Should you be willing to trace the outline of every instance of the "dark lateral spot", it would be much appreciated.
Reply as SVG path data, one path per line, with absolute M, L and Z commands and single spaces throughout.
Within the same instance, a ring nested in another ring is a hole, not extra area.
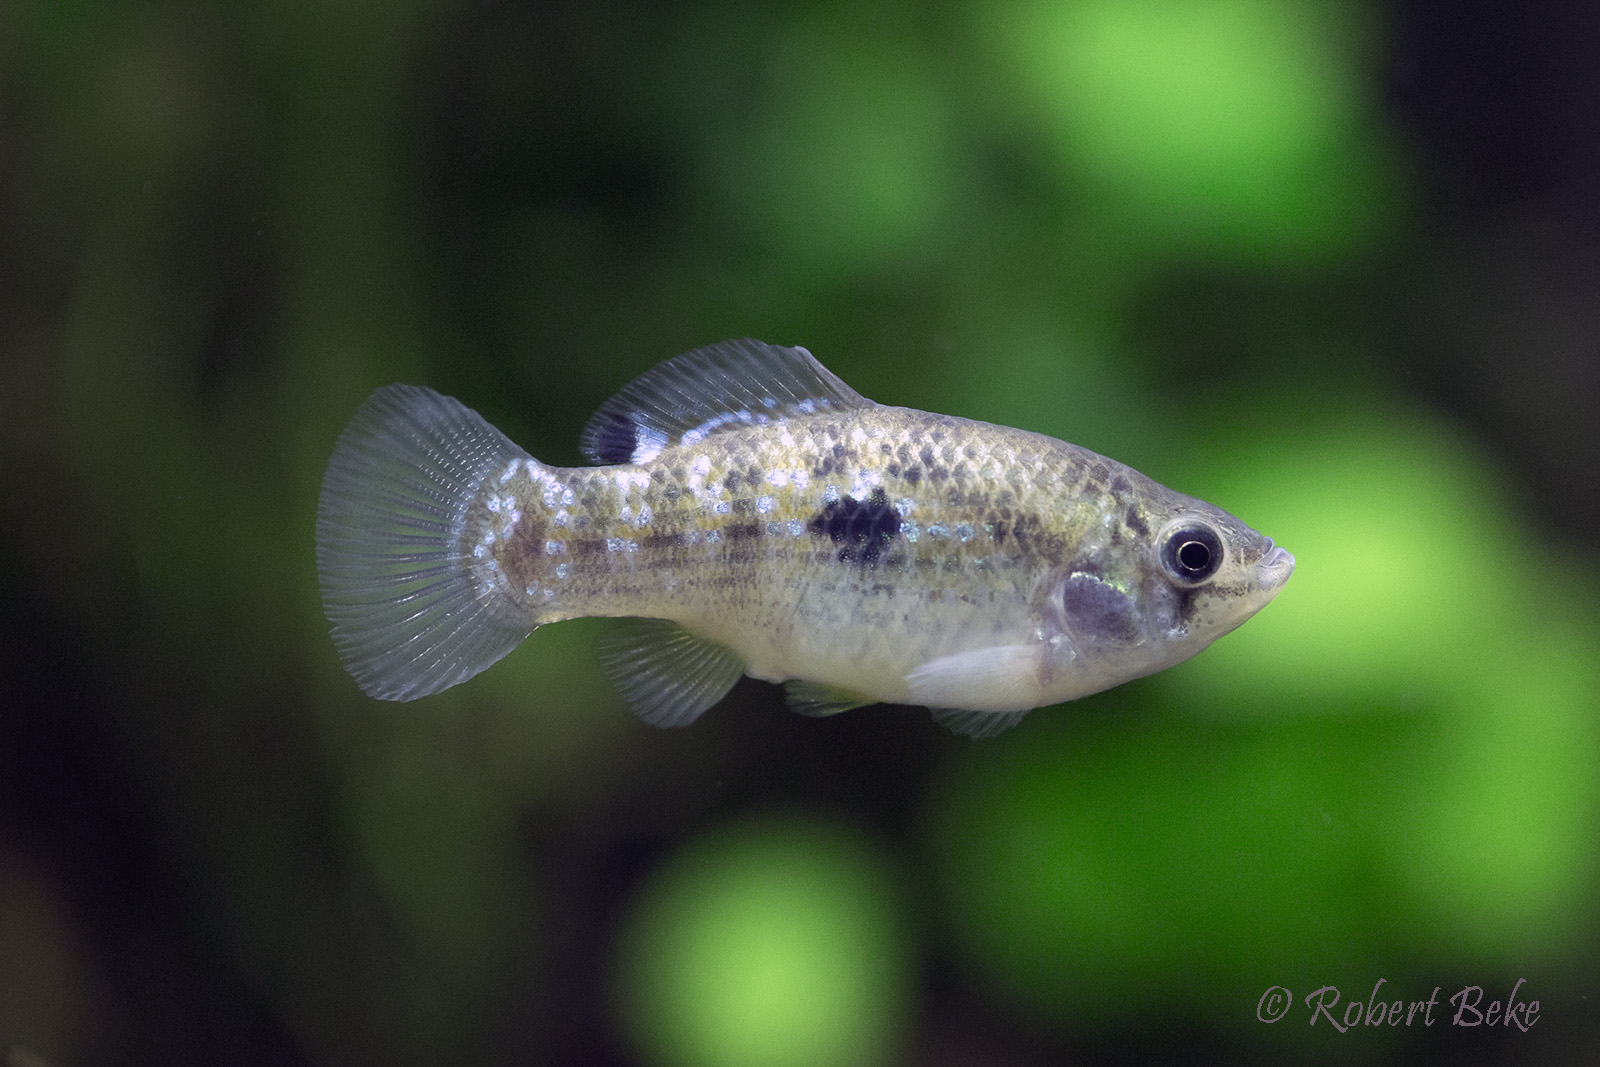
M 928 473 L 930 480 L 934 482 L 941 482 L 949 478 L 949 472 L 946 468 L 940 467 L 931 467 Z
M 912 486 L 918 485 L 922 476 L 922 471 L 920 467 L 912 466 L 906 468 L 903 472 L 902 476 L 907 483 Z
M 725 488 L 731 493 L 736 491 L 741 483 L 741 475 L 736 471 L 732 471 L 726 477 L 724 481 Z
M 750 523 L 735 523 L 725 526 L 722 531 L 723 538 L 731 541 L 751 539 L 762 535 L 762 525 L 756 521 Z
M 637 434 L 634 422 L 625 415 L 616 413 L 594 433 L 590 441 L 595 456 L 600 464 L 621 464 L 630 463 L 637 445 Z
M 1128 530 L 1138 538 L 1142 539 L 1149 536 L 1149 528 L 1135 508 L 1129 507 L 1125 516 L 1125 524 Z
M 825 536 L 841 547 L 838 558 L 843 562 L 859 562 L 867 566 L 875 565 L 884 549 L 900 531 L 901 521 L 899 514 L 889 503 L 885 492 L 881 487 L 873 490 L 866 503 L 847 495 L 825 505 L 821 512 L 810 520 L 808 528 L 814 536 Z
M 1118 473 L 1112 480 L 1110 487 L 1112 492 L 1118 494 L 1126 494 L 1131 490 L 1131 486 L 1125 475 Z
M 923 466 L 932 469 L 935 464 L 935 456 L 932 448 L 928 446 L 924 446 L 920 451 L 919 457 Z

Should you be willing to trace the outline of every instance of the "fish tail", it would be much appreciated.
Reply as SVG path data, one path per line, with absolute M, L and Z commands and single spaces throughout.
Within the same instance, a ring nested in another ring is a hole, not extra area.
M 468 536 L 469 513 L 484 481 L 535 461 L 483 418 L 454 399 L 420 387 L 393 384 L 371 394 L 342 433 L 321 485 L 316 533 L 317 566 L 325 613 L 345 667 L 365 692 L 376 698 L 404 701 L 442 691 L 486 669 L 517 646 L 539 623 L 479 556 Z

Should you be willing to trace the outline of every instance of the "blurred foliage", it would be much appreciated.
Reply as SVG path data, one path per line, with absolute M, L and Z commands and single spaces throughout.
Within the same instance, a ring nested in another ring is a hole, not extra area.
M 1600 1040 L 1586 997 L 1600 940 L 1600 594 L 1587 561 L 1600 545 L 1599 361 L 1595 39 L 1581 4 L 1507 14 L 1294 0 L 945 0 L 939 3 L 253 3 L 13 1 L 0 9 L 0 508 L 10 537 L 0 576 L 19 599 L 0 640 L 0 1047 L 49 1063 L 1055 1063 L 1066 1059 L 1567 1062 Z M 545 461 L 571 463 L 586 413 L 645 366 L 703 343 L 745 335 L 805 345 L 868 397 L 1037 429 L 1087 445 L 1235 512 L 1297 553 L 1300 571 L 1277 603 L 1195 662 L 1058 710 L 981 745 L 942 733 L 920 709 L 874 708 L 822 721 L 788 715 L 775 688 L 748 682 L 691 730 L 655 732 L 632 720 L 596 669 L 597 622 L 552 626 L 472 683 L 404 709 L 366 701 L 339 668 L 319 608 L 311 546 L 317 487 L 336 434 L 368 390 L 401 379 L 456 394 Z M 1544 1011 L 1530 1033 L 1390 1028 L 1347 1035 L 1255 1018 L 1263 991 L 1336 985 L 1354 1000 L 1383 978 L 1400 998 L 1523 978 Z
M 1094 205 L 1157 249 L 1166 244 L 1216 260 L 1243 259 L 1275 263 L 1340 256 L 1397 208 L 1395 182 L 1387 175 L 1380 128 L 1371 123 L 1364 85 L 1368 12 L 1354 6 L 1259 0 L 1014 0 L 981 10 L 1003 68 L 1016 71 L 1017 112 L 1035 111 L 1047 147 L 1059 152 L 1066 171 L 1087 180 Z
M 865 847 L 826 825 L 812 826 L 792 818 L 718 830 L 711 839 L 689 842 L 640 892 L 621 945 L 620 997 L 629 1007 L 638 1044 L 651 1061 L 696 1067 L 873 1064 L 891 1061 L 899 1043 L 911 979 L 898 916 L 905 913 L 879 860 Z

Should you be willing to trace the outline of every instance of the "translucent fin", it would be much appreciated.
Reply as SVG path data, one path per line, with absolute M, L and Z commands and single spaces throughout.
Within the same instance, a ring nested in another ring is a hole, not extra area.
M 617 620 L 601 642 L 600 657 L 606 672 L 632 710 L 647 723 L 661 727 L 686 726 L 723 698 L 744 673 L 745 663 L 727 648 L 696 636 L 675 622 L 659 619 L 627 618 Z
M 697 441 L 725 427 L 764 423 L 773 418 L 824 410 L 850 410 L 874 405 L 822 366 L 805 348 L 776 346 L 749 339 L 724 342 L 671 358 L 632 380 L 595 412 L 582 435 L 581 449 L 595 464 L 644 463 L 671 445 Z
M 791 710 L 803 715 L 818 717 L 829 716 L 877 702 L 878 701 L 827 684 L 796 679 L 784 683 L 787 702 Z
M 466 510 L 484 477 L 531 458 L 480 417 L 457 401 L 424 388 L 394 384 L 376 391 L 365 401 L 340 438 L 322 482 L 316 533 L 317 564 L 325 613 L 345 667 L 367 694 L 385 700 L 409 700 L 444 690 L 487 668 L 518 645 L 535 627 L 507 610 L 497 590 L 479 587 L 460 548 Z
M 1027 712 L 990 712 L 945 708 L 930 708 L 934 720 L 953 732 L 980 739 L 994 736 L 1016 725 L 1023 719 Z
M 1018 644 L 975 649 L 931 660 L 912 670 L 906 677 L 910 693 L 909 702 L 944 708 L 960 707 L 989 712 L 1001 712 L 1030 709 L 1038 704 L 1042 646 L 1037 644 Z

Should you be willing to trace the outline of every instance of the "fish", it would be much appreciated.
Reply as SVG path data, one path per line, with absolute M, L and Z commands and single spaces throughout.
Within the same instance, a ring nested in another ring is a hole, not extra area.
M 1171 490 L 1124 464 L 1040 433 L 872 402 L 856 392 L 805 350 L 746 339 L 715 344 L 669 359 L 640 375 L 597 409 L 580 438 L 589 466 L 557 467 L 536 460 L 462 402 L 421 386 L 391 384 L 368 396 L 338 440 L 320 489 L 315 552 L 324 609 L 343 665 L 367 695 L 409 702 L 465 682 L 509 653 L 541 625 L 578 617 L 612 617 L 598 657 L 623 699 L 645 723 L 673 728 L 694 722 L 745 676 L 782 685 L 794 711 L 821 717 L 876 703 L 923 705 L 948 730 L 981 739 L 1015 726 L 1029 710 L 1083 697 L 1183 662 L 1247 620 L 1281 592 L 1296 566 L 1292 554 L 1216 506 Z

